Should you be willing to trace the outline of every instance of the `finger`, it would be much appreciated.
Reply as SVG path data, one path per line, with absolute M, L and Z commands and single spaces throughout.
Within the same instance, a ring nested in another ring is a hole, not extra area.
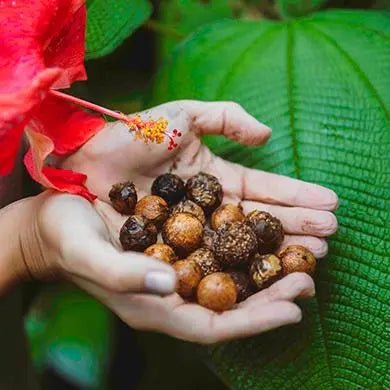
M 104 223 L 90 203 L 80 196 L 56 194 L 50 197 L 41 208 L 39 217 L 43 220 L 40 235 L 49 249 L 53 246 L 53 251 L 57 258 L 56 266 L 63 271 L 66 276 L 79 276 L 92 281 L 112 291 L 122 292 L 131 291 L 143 291 L 161 294 L 168 294 L 174 291 L 176 283 L 176 276 L 174 270 L 167 264 L 158 260 L 133 252 L 123 252 L 115 248 L 110 241 L 107 229 Z M 52 220 L 56 223 L 45 223 Z
M 304 273 L 293 273 L 286 276 L 266 289 L 259 292 L 246 299 L 246 300 L 239 304 L 239 307 L 257 306 L 276 301 L 292 301 L 297 298 L 307 298 L 315 296 L 315 288 L 313 279 L 308 275 Z
M 257 145 L 265 143 L 271 135 L 271 129 L 248 113 L 238 104 L 234 102 L 203 102 L 199 101 L 183 100 L 184 101 L 173 102 L 169 104 L 185 111 L 189 117 L 190 129 L 199 136 L 207 134 L 212 135 L 223 135 L 230 139 L 246 145 Z
M 259 305 L 255 308 L 251 307 L 227 311 L 220 314 L 212 312 L 198 305 L 189 304 L 180 306 L 176 309 L 175 321 L 167 332 L 174 335 L 179 338 L 204 344 L 211 344 L 236 338 L 247 337 L 286 325 L 301 322 L 302 314 L 298 306 L 293 303 L 284 301 L 279 301 L 263 305 Z
M 73 277 L 72 281 L 108 307 L 126 323 L 133 328 L 140 330 L 151 330 L 162 331 L 167 326 L 163 325 L 168 322 L 175 307 L 184 303 L 183 299 L 176 293 L 168 295 L 164 297 L 150 294 L 134 293 L 116 293 L 103 288 L 97 284 L 80 277 Z
M 85 278 L 94 282 L 112 291 L 120 292 L 135 291 L 143 291 L 161 294 L 168 294 L 174 292 L 176 281 L 175 272 L 168 264 L 135 252 L 123 252 L 114 247 L 109 240 L 107 229 L 101 219 L 90 204 L 80 197 L 64 195 L 60 195 L 53 198 L 46 211 L 53 218 L 61 220 L 55 241 L 60 243 L 60 250 L 63 260 L 61 267 L 67 273 Z
M 327 243 L 325 239 L 309 236 L 303 236 L 287 235 L 284 240 L 281 246 L 281 250 L 282 249 L 290 245 L 300 245 L 305 247 L 313 253 L 316 258 L 322 258 L 326 256 L 328 251 L 328 247 Z
M 104 222 L 106 226 L 109 233 L 111 242 L 118 248 L 121 248 L 120 240 L 119 239 L 120 235 L 120 231 L 122 227 L 125 222 L 129 217 L 129 216 L 122 215 L 113 209 L 111 205 L 103 201 L 96 199 L 94 202 L 95 210 L 100 216 Z
M 328 236 L 336 232 L 338 224 L 335 215 L 328 211 L 316 210 L 298 207 L 285 207 L 250 201 L 240 202 L 246 214 L 251 211 L 256 209 L 268 212 L 279 219 L 282 222 L 284 230 L 288 233 L 295 234 L 300 234 L 324 237 Z
M 103 287 L 111 291 L 119 293 L 130 292 L 145 292 L 165 295 L 174 292 L 176 283 L 176 276 L 174 270 L 167 264 L 158 260 L 133 252 L 121 252 L 115 248 L 109 243 L 96 239 L 96 240 L 90 238 L 88 241 L 80 240 L 81 245 L 74 246 L 66 252 L 66 257 L 70 259 L 67 271 L 73 275 L 79 276 L 98 284 Z
M 250 307 L 236 309 L 219 314 L 195 304 L 184 304 L 183 300 L 176 294 L 162 298 L 140 294 L 111 294 L 100 287 L 77 278 L 76 283 L 103 302 L 128 324 L 137 329 L 158 331 L 183 340 L 206 344 L 210 344 L 235 338 L 246 337 L 285 325 L 300 322 L 302 314 L 298 306 L 290 302 L 282 301 L 269 302 L 263 305 L 257 304 Z
M 234 164 L 236 170 L 241 171 L 242 181 L 242 199 L 248 200 L 259 201 L 266 203 L 312 208 L 322 210 L 335 210 L 338 205 L 338 198 L 335 192 L 319 185 L 310 183 L 280 175 L 247 168 Z

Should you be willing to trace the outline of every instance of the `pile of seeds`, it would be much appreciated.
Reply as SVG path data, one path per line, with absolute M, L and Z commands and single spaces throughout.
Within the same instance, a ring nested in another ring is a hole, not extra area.
M 169 173 L 157 177 L 152 184 L 151 193 L 139 200 L 133 182 L 115 183 L 109 194 L 113 207 L 122 214 L 129 215 L 120 232 L 120 241 L 124 250 L 140 251 L 172 265 L 176 271 L 178 279 L 177 292 L 188 301 L 196 301 L 201 305 L 217 312 L 228 310 L 254 293 L 268 287 L 285 275 L 294 272 L 314 273 L 316 264 L 315 256 L 305 247 L 293 245 L 279 251 L 284 235 L 283 227 L 280 221 L 265 211 L 255 210 L 245 216 L 240 206 L 232 204 L 222 204 L 223 196 L 223 189 L 217 178 L 202 171 L 185 182 L 176 175 Z

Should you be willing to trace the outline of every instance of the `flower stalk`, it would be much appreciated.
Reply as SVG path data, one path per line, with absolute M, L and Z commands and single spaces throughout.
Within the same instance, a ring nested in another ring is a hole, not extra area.
M 90 110 L 100 113 L 100 114 L 109 116 L 121 121 L 129 128 L 129 132 L 134 134 L 136 139 L 141 139 L 145 143 L 155 143 L 160 144 L 164 142 L 165 137 L 169 138 L 168 150 L 171 150 L 178 146 L 174 138 L 182 136 L 181 132 L 175 129 L 171 133 L 167 131 L 168 121 L 164 118 L 160 118 L 156 120 L 151 119 L 145 120 L 138 114 L 131 116 L 126 115 L 120 112 L 114 111 L 85 100 L 78 98 L 56 90 L 50 90 L 49 92 L 51 95 L 71 103 L 76 104 Z

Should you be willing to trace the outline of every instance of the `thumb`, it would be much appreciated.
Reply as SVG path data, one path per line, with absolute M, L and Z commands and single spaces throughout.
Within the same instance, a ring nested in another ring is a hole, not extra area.
M 189 126 L 192 131 L 199 135 L 221 135 L 245 145 L 258 145 L 266 143 L 271 135 L 272 131 L 268 126 L 260 122 L 246 111 L 238 104 L 234 102 L 206 102 L 187 100 L 169 103 L 167 105 L 172 105 L 176 104 L 187 114 L 190 121 Z
M 144 292 L 165 295 L 174 293 L 176 284 L 176 276 L 173 268 L 163 262 L 135 252 L 122 252 L 116 248 L 110 243 L 98 237 L 93 239 L 89 237 L 88 244 L 85 242 L 72 248 L 66 255 L 67 263 L 73 265 L 69 271 L 72 276 L 76 276 L 91 281 L 104 288 L 117 293 L 134 292 Z

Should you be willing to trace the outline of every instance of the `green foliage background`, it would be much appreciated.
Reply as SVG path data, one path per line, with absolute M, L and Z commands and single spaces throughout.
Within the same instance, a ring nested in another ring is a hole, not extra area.
M 186 97 L 207 100 L 235 100 L 274 129 L 273 137 L 266 148 L 246 148 L 220 138 L 210 138 L 207 143 L 220 155 L 248 166 L 288 175 L 329 186 L 339 194 L 341 202 L 338 212 L 340 227 L 338 234 L 330 239 L 330 255 L 322 264 L 316 279 L 317 299 L 306 305 L 306 321 L 301 325 L 215 348 L 210 354 L 217 370 L 233 388 L 246 389 L 262 388 L 266 389 L 331 388 L 387 388 L 387 346 L 384 341 L 385 321 L 390 295 L 388 287 L 389 226 L 390 132 L 389 118 L 390 80 L 388 76 L 390 26 L 388 14 L 346 11 L 334 11 L 315 14 L 301 20 L 284 22 L 256 21 L 235 21 L 219 22 L 206 26 L 190 37 L 173 55 L 168 65 L 163 68 L 155 84 L 152 103 Z
M 214 152 L 244 165 L 296 177 L 328 186 L 339 194 L 341 202 L 337 214 L 340 224 L 339 232 L 331 238 L 329 258 L 321 262 L 316 278 L 317 298 L 302 305 L 305 314 L 303 323 L 253 338 L 233 342 L 199 352 L 226 385 L 219 384 L 205 374 L 204 368 L 194 363 L 193 347 L 154 335 L 140 334 L 139 341 L 145 352 L 148 373 L 140 388 L 150 389 L 158 380 L 162 388 L 192 386 L 188 377 L 198 371 L 203 379 L 191 387 L 250 389 L 378 389 L 390 387 L 388 360 L 389 342 L 387 322 L 389 310 L 390 196 L 390 17 L 385 2 L 359 1 L 282 0 L 276 1 L 167 0 L 150 3 L 145 0 L 125 1 L 88 0 L 87 58 L 105 57 L 87 63 L 89 78 L 87 85 L 74 87 L 74 93 L 125 111 L 132 111 L 173 99 L 236 100 L 255 116 L 273 128 L 273 137 L 265 148 L 246 148 L 218 137 L 204 139 Z M 60 362 L 72 362 L 72 357 L 64 351 L 63 356 L 49 354 L 50 346 L 68 338 L 67 331 L 77 334 L 77 326 L 68 326 L 67 316 L 82 315 L 73 313 L 62 292 L 55 310 L 56 321 L 52 321 L 53 311 L 44 310 L 44 322 L 55 327 L 49 332 L 36 332 L 37 316 L 34 310 L 26 323 L 36 360 L 59 368 Z M 90 370 L 90 389 L 102 386 L 111 349 L 108 341 L 102 345 L 100 336 L 85 339 L 86 332 L 80 326 L 80 352 L 86 343 L 98 371 Z M 108 313 L 90 299 L 91 310 L 86 310 L 83 318 L 107 318 Z M 159 368 L 155 358 L 156 346 L 171 364 Z M 104 320 L 95 331 L 104 335 L 111 331 L 109 320 Z M 330 6 L 368 8 L 364 10 L 325 10 Z M 85 372 L 72 380 L 80 384 L 86 383 Z M 142 28 L 131 38 L 124 39 L 141 24 Z

